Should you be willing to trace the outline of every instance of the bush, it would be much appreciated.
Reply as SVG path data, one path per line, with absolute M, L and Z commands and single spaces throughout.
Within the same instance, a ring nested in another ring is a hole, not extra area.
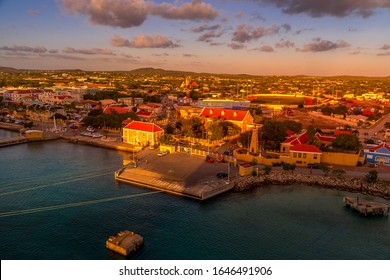
M 347 172 L 343 169 L 335 169 L 332 171 L 333 175 L 334 175 L 338 178 L 340 178 Z
M 269 175 L 270 174 L 272 170 L 271 166 L 264 166 L 263 170 L 265 174 L 265 175 Z
M 376 170 L 372 170 L 370 171 L 366 174 L 366 175 L 364 179 L 367 183 L 376 183 L 378 179 L 378 172 Z

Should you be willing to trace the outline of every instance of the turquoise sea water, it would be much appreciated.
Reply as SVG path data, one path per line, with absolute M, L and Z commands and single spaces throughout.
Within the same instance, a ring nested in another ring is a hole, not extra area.
M 125 229 L 133 230 L 145 237 L 145 245 L 139 253 L 129 258 L 138 259 L 273 259 L 390 259 L 390 221 L 388 217 L 361 217 L 343 206 L 342 199 L 344 192 L 298 186 L 271 186 L 240 193 L 230 192 L 208 201 L 200 202 L 115 182 L 113 172 L 121 166 L 123 157 L 128 155 L 116 151 L 58 141 L 23 144 L 0 149 L 0 259 L 58 259 L 62 260 L 85 259 L 124 259 L 119 255 L 111 252 L 105 248 L 105 241 L 109 236 Z M 12 136 L 10 132 L 0 130 L 0 138 Z

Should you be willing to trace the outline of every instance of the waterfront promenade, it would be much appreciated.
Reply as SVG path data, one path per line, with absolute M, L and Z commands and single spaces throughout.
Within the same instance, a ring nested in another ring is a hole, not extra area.
M 230 168 L 230 179 L 227 184 L 227 179 L 219 179 L 216 175 L 220 172 L 228 173 L 228 163 L 208 163 L 201 157 L 178 153 L 161 157 L 157 156 L 158 150 L 151 150 L 147 148 L 141 151 L 131 145 L 122 142 L 119 135 L 113 135 L 115 141 L 106 142 L 101 139 L 78 135 L 74 135 L 70 132 L 62 133 L 49 133 L 45 132 L 45 139 L 59 139 L 77 144 L 93 145 L 94 146 L 128 152 L 127 160 L 132 158 L 133 152 L 137 152 L 137 166 L 132 165 L 122 166 L 115 174 L 116 181 L 118 181 L 162 191 L 176 195 L 183 196 L 199 200 L 204 200 L 215 196 L 230 190 L 234 188 L 234 185 L 246 178 L 238 176 L 238 171 L 236 167 Z M 390 167 L 380 166 L 376 168 L 362 167 L 333 166 L 336 168 L 344 169 L 346 172 L 342 177 L 351 178 L 362 178 L 371 170 L 378 170 L 378 179 L 390 181 Z M 323 177 L 323 172 L 318 169 L 311 170 L 298 167 L 294 173 L 320 178 Z M 281 171 L 281 167 L 272 167 L 272 171 Z M 263 166 L 258 166 L 258 170 L 262 170 Z

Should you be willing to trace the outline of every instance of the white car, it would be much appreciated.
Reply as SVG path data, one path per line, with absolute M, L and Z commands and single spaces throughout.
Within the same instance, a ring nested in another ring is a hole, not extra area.
M 166 151 L 162 151 L 157 154 L 159 156 L 164 156 L 168 154 L 170 152 Z

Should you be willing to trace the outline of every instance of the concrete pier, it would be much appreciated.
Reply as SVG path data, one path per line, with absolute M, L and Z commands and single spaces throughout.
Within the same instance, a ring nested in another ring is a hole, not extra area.
M 106 248 L 107 248 L 125 256 L 137 251 L 140 249 L 144 242 L 144 238 L 137 234 L 128 230 L 127 230 L 120 232 L 114 236 L 110 236 L 106 242 Z
M 0 139 L 0 147 L 6 147 L 8 146 L 20 144 L 28 142 L 28 140 L 23 136 L 19 136 L 17 137 L 13 137 Z
M 204 158 L 195 157 L 185 154 L 172 154 L 162 157 L 158 157 L 155 152 L 146 151 L 145 153 L 141 153 L 142 160 L 138 160 L 137 167 L 131 165 L 120 168 L 115 174 L 115 178 L 117 181 L 161 191 L 175 195 L 182 196 L 199 200 L 205 200 L 213 197 L 233 189 L 234 185 L 233 180 L 221 179 L 216 176 L 218 172 L 227 172 L 227 163 L 207 163 Z M 237 172 L 236 170 L 232 170 L 231 178 L 235 177 Z M 149 153 L 149 155 L 144 154 Z
M 346 206 L 347 206 L 355 210 L 361 214 L 368 215 L 388 215 L 389 213 L 389 206 L 385 204 L 361 199 L 358 197 L 344 197 L 343 200 Z

